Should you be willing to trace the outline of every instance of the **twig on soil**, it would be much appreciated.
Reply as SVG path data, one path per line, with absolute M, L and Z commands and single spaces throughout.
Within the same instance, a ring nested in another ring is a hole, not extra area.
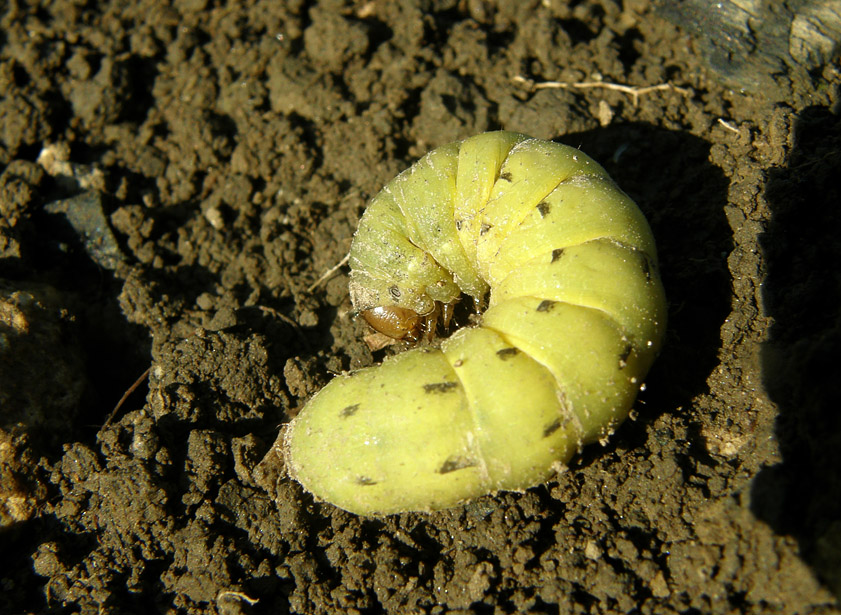
M 740 132 L 738 128 L 732 123 L 727 121 L 722 118 L 718 118 L 718 122 L 721 126 L 730 131 L 738 135 Z
M 679 87 L 669 83 L 665 83 L 649 86 L 630 86 L 600 81 L 578 82 L 557 82 L 553 81 L 541 82 L 535 82 L 519 75 L 512 78 L 515 82 L 523 84 L 531 90 L 548 89 L 591 89 L 598 88 L 621 92 L 629 95 L 632 99 L 633 106 L 637 107 L 641 96 L 657 91 L 669 90 L 677 92 L 689 98 L 693 93 L 691 89 Z
M 340 262 L 328 270 L 317 279 L 313 284 L 308 287 L 307 291 L 312 292 L 316 288 L 322 283 L 328 279 L 337 271 L 343 266 L 349 262 L 349 252 Z
M 252 598 L 244 593 L 237 591 L 225 590 L 219 592 L 216 599 L 217 605 L 224 599 L 237 599 L 245 602 L 252 606 L 258 603 L 260 599 Z
M 125 392 L 107 418 L 102 427 L 108 426 L 114 418 L 119 410 L 127 399 L 140 385 L 148 376 L 150 372 L 151 367 L 150 365 L 141 375 Z

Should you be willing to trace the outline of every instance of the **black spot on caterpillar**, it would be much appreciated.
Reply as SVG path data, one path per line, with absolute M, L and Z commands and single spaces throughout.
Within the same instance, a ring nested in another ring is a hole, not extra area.
M 358 404 L 353 404 L 346 407 L 341 410 L 340 415 L 344 418 L 350 417 L 358 411 L 361 405 L 357 403 Z
M 562 425 L 560 417 L 558 418 L 544 428 L 543 433 L 544 438 L 548 437 L 558 430 Z
M 646 278 L 646 280 L 650 282 L 652 279 L 651 268 L 651 264 L 648 257 L 643 254 L 642 262 L 642 266 L 643 272 Z
M 439 474 L 446 474 L 451 472 L 477 466 L 477 461 L 457 455 L 453 455 L 445 461 L 438 471 Z
M 413 349 L 386 359 L 383 364 L 337 377 L 311 399 L 278 440 L 291 475 L 317 497 L 360 515 L 441 509 L 496 490 L 528 488 L 550 478 L 582 445 L 605 438 L 628 414 L 642 382 L 658 352 L 665 329 L 666 303 L 658 272 L 654 240 L 642 213 L 597 163 L 577 149 L 508 132 L 492 132 L 435 149 L 389 183 L 372 199 L 360 222 L 350 251 L 350 294 L 355 310 L 376 316 L 368 321 L 402 332 L 404 320 L 429 321 L 465 293 L 479 305 L 490 294 L 480 326 L 464 327 L 436 345 Z
M 424 384 L 423 387 L 424 392 L 429 393 L 445 393 L 453 390 L 459 386 L 457 382 L 443 382 L 439 383 L 432 383 Z
M 512 347 L 510 348 L 505 348 L 498 350 L 496 354 L 500 359 L 505 360 L 515 355 L 520 351 L 516 348 Z
M 627 364 L 628 360 L 630 356 L 633 351 L 633 345 L 628 344 L 623 351 L 619 354 L 619 363 L 620 369 L 624 368 Z

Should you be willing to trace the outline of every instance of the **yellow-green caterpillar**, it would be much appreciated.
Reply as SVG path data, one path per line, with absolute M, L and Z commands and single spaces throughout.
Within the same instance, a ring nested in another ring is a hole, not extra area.
M 350 252 L 350 293 L 355 309 L 375 314 L 425 317 L 467 293 L 480 305 L 490 295 L 480 326 L 465 327 L 436 347 L 420 347 L 386 359 L 383 364 L 338 377 L 314 396 L 278 439 L 289 473 L 316 497 L 361 515 L 442 509 L 497 490 L 523 490 L 556 474 L 582 445 L 608 436 L 627 415 L 661 344 L 667 311 L 652 234 L 642 212 L 595 161 L 574 148 L 509 132 L 489 132 L 435 149 L 390 182 L 372 199 L 359 224 Z

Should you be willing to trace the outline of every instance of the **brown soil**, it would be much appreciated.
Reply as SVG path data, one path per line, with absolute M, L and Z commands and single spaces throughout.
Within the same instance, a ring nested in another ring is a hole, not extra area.
M 0 14 L 0 602 L 1 613 L 65 613 L 837 613 L 841 585 L 841 432 L 838 355 L 841 344 L 841 194 L 841 127 L 836 66 L 817 76 L 815 89 L 788 83 L 785 96 L 738 92 L 719 84 L 694 51 L 693 40 L 638 0 L 491 2 L 481 0 L 252 2 L 12 2 Z M 362 340 L 366 328 L 349 315 L 346 268 L 316 286 L 315 281 L 345 256 L 363 204 L 392 176 L 433 146 L 499 127 L 575 145 L 600 161 L 646 213 L 656 234 L 670 306 L 670 334 L 631 420 L 603 447 L 589 447 L 558 480 L 522 493 L 502 493 L 444 512 L 363 519 L 311 499 L 297 484 L 254 473 L 280 427 L 333 373 L 375 362 Z M 680 86 L 632 95 L 610 88 L 533 89 L 532 81 L 593 82 Z

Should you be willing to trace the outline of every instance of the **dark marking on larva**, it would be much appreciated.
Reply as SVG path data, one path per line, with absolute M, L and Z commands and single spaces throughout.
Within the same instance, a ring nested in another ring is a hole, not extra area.
M 519 350 L 513 346 L 508 348 L 504 348 L 497 351 L 496 353 L 499 358 L 504 361 L 518 354 Z
M 480 235 L 484 235 L 494 226 L 486 223 L 482 223 L 480 227 Z
M 347 406 L 340 411 L 340 416 L 343 418 L 347 418 L 355 414 L 360 408 L 360 404 L 359 403 Z
M 631 354 L 633 350 L 632 344 L 628 344 L 619 356 L 619 368 L 624 369 L 627 365 L 627 361 Z
M 642 269 L 644 274 L 646 278 L 646 281 L 650 283 L 652 281 L 651 270 L 651 263 L 649 258 L 646 254 L 642 254 Z
M 375 481 L 369 477 L 365 476 L 358 476 L 356 479 L 356 483 L 361 486 L 372 486 L 377 484 L 377 481 Z
M 438 471 L 439 474 L 446 474 L 455 471 L 472 467 L 478 465 L 475 460 L 459 455 L 452 455 L 441 466 Z
M 554 263 L 560 259 L 564 252 L 564 248 L 560 248 L 558 249 L 554 249 L 552 252 L 552 257 L 551 262 Z
M 560 418 L 557 418 L 551 423 L 544 427 L 543 433 L 543 437 L 545 438 L 551 435 L 558 430 L 562 426 L 562 422 Z
M 400 289 L 396 286 L 393 286 L 389 287 L 388 291 L 392 299 L 396 301 L 400 299 L 401 295 L 401 293 Z
M 541 217 L 545 218 L 549 214 L 551 210 L 551 206 L 545 201 L 541 201 L 537 206 L 537 208 L 541 216 Z
M 457 230 L 460 231 L 462 230 L 463 222 L 463 220 L 456 220 L 455 223 Z
M 513 182 L 513 177 L 511 173 L 509 172 L 503 172 L 499 174 L 499 179 L 509 182 Z
M 454 390 L 458 386 L 458 382 L 441 382 L 439 383 L 431 383 L 423 385 L 423 389 L 425 393 L 446 393 Z
M 537 310 L 539 312 L 548 312 L 552 310 L 557 302 L 550 300 L 544 300 L 538 305 Z

